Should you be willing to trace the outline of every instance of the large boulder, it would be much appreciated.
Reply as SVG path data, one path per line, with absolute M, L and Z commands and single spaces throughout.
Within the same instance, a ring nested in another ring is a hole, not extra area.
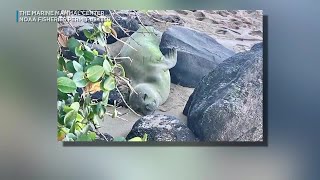
M 172 83 L 177 84 L 188 87 L 196 87 L 202 77 L 206 75 L 210 72 L 219 64 L 226 59 L 234 55 L 234 52 L 226 48 L 220 44 L 214 39 L 206 34 L 195 30 L 180 26 L 172 26 L 165 31 L 162 36 L 160 47 L 161 51 L 175 47 L 177 50 L 177 64 L 170 70 Z
M 148 135 L 148 141 L 176 141 L 193 142 L 197 141 L 197 139 L 189 128 L 184 124 L 180 123 L 180 121 L 176 118 L 172 116 L 162 115 L 158 114 L 156 115 L 148 115 L 141 118 L 134 124 L 132 129 L 128 135 L 127 135 L 126 139 L 130 139 L 134 137 L 143 137 L 145 133 L 146 134 Z
M 216 69 L 203 78 L 190 97 L 184 110 L 188 118 L 188 127 L 203 141 L 263 141 L 263 56 L 262 43 L 255 45 L 250 51 L 237 54 L 221 63 Z

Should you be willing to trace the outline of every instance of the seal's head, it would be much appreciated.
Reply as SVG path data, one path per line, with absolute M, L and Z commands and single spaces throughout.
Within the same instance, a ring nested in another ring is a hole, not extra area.
M 129 103 L 132 109 L 144 115 L 152 114 L 156 110 L 160 103 L 159 100 L 159 95 L 156 91 L 155 93 L 155 88 L 147 84 L 139 84 L 134 88 L 136 92 L 131 92 L 129 99 Z

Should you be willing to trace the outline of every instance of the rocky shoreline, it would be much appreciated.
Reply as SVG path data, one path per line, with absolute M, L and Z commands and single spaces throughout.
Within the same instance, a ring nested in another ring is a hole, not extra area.
M 125 42 L 136 31 L 142 26 L 151 26 L 158 30 L 162 33 L 159 48 L 164 55 L 168 49 L 173 48 L 177 49 L 177 64 L 170 70 L 171 78 L 171 84 L 169 97 L 153 114 L 139 117 L 126 108 L 124 103 L 119 103 L 120 118 L 105 117 L 101 124 L 101 130 L 111 142 L 115 137 L 125 137 L 129 139 L 136 136 L 142 137 L 146 133 L 151 141 L 182 141 L 186 142 L 201 141 L 263 141 L 262 98 L 263 77 L 262 36 L 262 11 L 235 11 L 179 10 L 171 11 L 155 11 L 148 14 L 141 12 L 137 13 L 129 11 L 118 11 L 115 17 L 121 27 L 114 27 L 118 38 Z M 83 30 L 89 31 L 93 29 L 92 23 L 74 23 L 71 28 L 69 24 L 58 24 L 58 31 L 67 36 L 71 36 L 83 41 L 87 41 Z M 107 42 L 112 56 L 118 56 L 124 45 L 113 37 L 108 37 Z M 121 98 L 116 92 L 112 92 L 108 100 L 122 102 Z M 73 61 L 74 55 L 67 50 L 63 50 L 64 56 Z M 105 50 L 102 46 L 93 45 L 101 55 Z M 102 94 L 97 93 L 95 97 L 99 98 Z

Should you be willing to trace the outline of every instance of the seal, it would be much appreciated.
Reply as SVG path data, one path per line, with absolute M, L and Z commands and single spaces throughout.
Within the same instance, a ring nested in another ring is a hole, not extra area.
M 120 51 L 120 57 L 130 57 L 132 61 L 124 60 L 120 63 L 124 68 L 126 73 L 126 77 L 130 79 L 131 84 L 135 91 L 130 92 L 129 103 L 132 109 L 145 115 L 151 114 L 162 104 L 168 99 L 171 81 L 169 69 L 175 66 L 177 59 L 177 52 L 175 48 L 169 49 L 164 49 L 161 53 L 159 46 L 162 34 L 162 33 L 156 30 L 152 27 L 141 27 L 125 42 L 131 46 L 125 44 Z

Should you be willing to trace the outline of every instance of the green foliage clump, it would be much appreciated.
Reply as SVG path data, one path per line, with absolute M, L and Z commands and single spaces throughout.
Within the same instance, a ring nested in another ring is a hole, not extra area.
M 123 67 L 114 60 L 109 57 L 108 50 L 105 54 L 99 55 L 97 51 L 88 46 L 88 41 L 91 40 L 106 48 L 106 38 L 108 34 L 113 32 L 111 26 L 111 21 L 109 21 L 94 27 L 94 31 L 91 33 L 85 29 L 84 33 L 88 40 L 87 42 L 82 42 L 72 37 L 73 38 L 58 37 L 60 45 L 66 47 L 77 56 L 77 60 L 74 61 L 64 58 L 61 52 L 58 53 L 57 62 L 57 83 L 58 97 L 57 101 L 58 123 L 58 128 L 57 137 L 59 141 L 94 141 L 97 137 L 99 125 L 99 120 L 103 118 L 106 113 L 106 106 L 113 106 L 107 103 L 110 91 L 116 88 L 117 82 L 117 78 L 125 78 L 125 73 Z M 91 98 L 90 93 L 103 90 L 102 101 L 98 102 L 92 99 Z M 117 110 L 115 107 L 112 117 L 117 117 Z M 147 137 L 144 137 L 141 141 L 146 141 Z M 82 90 L 81 95 L 78 90 L 78 89 Z M 133 141 L 137 141 L 137 138 L 132 140 Z

